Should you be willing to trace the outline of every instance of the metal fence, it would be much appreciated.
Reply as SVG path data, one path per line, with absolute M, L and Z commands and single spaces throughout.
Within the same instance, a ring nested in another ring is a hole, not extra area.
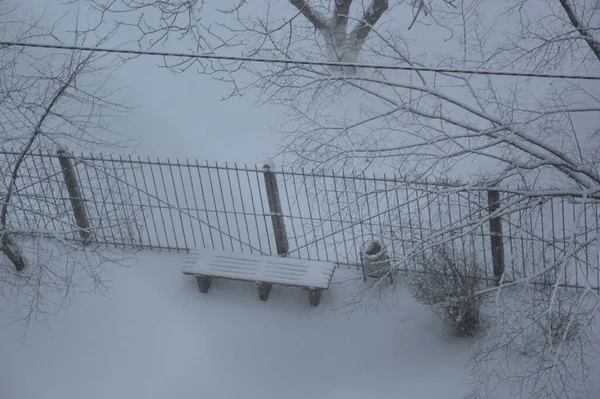
M 176 251 L 199 247 L 273 255 L 277 253 L 272 216 L 282 217 L 289 245 L 287 256 L 299 258 L 331 261 L 341 265 L 359 265 L 361 244 L 373 239 L 380 240 L 401 270 L 418 270 L 414 255 L 443 243 L 447 244 L 454 255 L 468 255 L 484 266 L 486 278 L 493 280 L 494 274 L 490 226 L 490 218 L 501 222 L 505 277 L 507 281 L 535 275 L 550 265 L 561 265 L 554 268 L 567 285 L 600 288 L 600 273 L 598 251 L 598 203 L 565 196 L 559 197 L 529 196 L 507 191 L 500 193 L 500 207 L 491 209 L 487 190 L 436 184 L 410 183 L 394 177 L 278 170 L 226 163 L 221 165 L 177 160 L 156 160 L 81 154 L 77 156 L 66 156 L 72 163 L 87 216 L 92 243 Z M 72 196 L 65 182 L 64 169 L 57 154 L 36 153 L 27 155 L 22 166 L 9 214 L 10 227 L 34 234 L 58 235 L 69 240 L 80 240 L 81 224 L 74 217 Z M 276 178 L 282 214 L 274 214 L 268 197 L 274 195 L 265 184 L 265 174 L 272 172 Z M 13 164 L 18 153 L 2 151 L 0 163 Z

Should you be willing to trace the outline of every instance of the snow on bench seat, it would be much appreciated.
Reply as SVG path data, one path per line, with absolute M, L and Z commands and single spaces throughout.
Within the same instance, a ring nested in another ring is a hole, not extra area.
M 284 257 L 230 252 L 212 249 L 193 249 L 189 254 L 182 270 L 184 274 L 197 276 L 200 291 L 206 293 L 210 285 L 210 277 L 257 282 L 259 286 L 259 292 L 261 299 L 266 300 L 272 284 L 288 285 L 308 288 L 311 292 L 311 304 L 315 298 L 317 304 L 320 291 L 328 288 L 336 265 L 332 262 L 312 261 Z

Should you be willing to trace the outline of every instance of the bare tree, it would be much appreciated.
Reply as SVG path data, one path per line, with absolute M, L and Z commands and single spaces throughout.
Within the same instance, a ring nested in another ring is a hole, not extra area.
M 165 59 L 164 66 L 180 73 L 192 67 L 234 84 L 233 94 L 256 88 L 262 100 L 280 105 L 289 111 L 281 129 L 285 134 L 282 152 L 290 156 L 294 165 L 323 170 L 387 168 L 411 183 L 453 180 L 454 184 L 427 185 L 427 195 L 449 196 L 453 191 L 481 192 L 491 186 L 510 197 L 491 212 L 470 213 L 453 219 L 449 224 L 418 239 L 422 242 L 397 257 L 398 264 L 412 261 L 450 237 L 467 237 L 494 217 L 515 217 L 523 222 L 511 226 L 512 234 L 535 235 L 525 221 L 542 207 L 551 205 L 553 199 L 568 197 L 587 211 L 573 218 L 577 222 L 568 229 L 568 246 L 560 247 L 554 240 L 532 250 L 543 260 L 544 251 L 552 247 L 559 255 L 509 282 L 503 277 L 497 286 L 483 289 L 472 295 L 482 295 L 494 305 L 491 319 L 496 321 L 486 339 L 473 364 L 482 367 L 492 356 L 513 354 L 511 345 L 531 333 L 528 320 L 545 321 L 540 328 L 549 339 L 540 343 L 543 350 L 534 353 L 534 368 L 506 371 L 502 381 L 518 381 L 515 386 L 538 395 L 567 396 L 576 390 L 583 374 L 564 374 L 576 362 L 585 366 L 586 350 L 574 350 L 573 342 L 582 343 L 599 308 L 598 295 L 587 276 L 583 281 L 583 291 L 576 295 L 562 295 L 567 310 L 556 301 L 573 268 L 580 268 L 579 254 L 592 254 L 580 273 L 597 275 L 598 235 L 594 228 L 600 199 L 600 132 L 598 128 L 600 105 L 595 81 L 543 80 L 472 75 L 464 73 L 435 73 L 365 69 L 347 71 L 320 65 L 231 63 Z M 183 44 L 203 52 L 240 50 L 243 55 L 295 59 L 374 62 L 412 66 L 436 65 L 475 69 L 507 68 L 529 70 L 585 73 L 598 68 L 597 2 L 590 0 L 513 0 L 506 2 L 475 0 L 412 1 L 394 4 L 373 0 L 363 4 L 353 1 L 268 3 L 259 16 L 252 12 L 244 0 L 214 13 L 221 19 L 209 23 L 199 17 L 204 3 L 197 1 L 93 1 L 89 2 L 107 23 L 118 14 L 115 27 L 133 32 L 141 48 Z M 528 290 L 537 284 L 551 287 L 553 294 L 539 297 L 534 304 L 519 301 L 519 313 L 506 303 L 519 300 L 513 293 L 516 287 Z M 476 382 L 477 392 L 492 396 L 495 380 L 484 373 Z M 554 327 L 566 318 L 570 327 Z M 500 375 L 499 368 L 491 367 L 495 376 Z M 404 240 L 398 234 L 386 238 Z M 547 273 L 555 277 L 549 284 Z
M 8 306 L 13 308 L 11 321 L 23 321 L 26 327 L 35 319 L 45 320 L 48 313 L 60 309 L 79 290 L 99 289 L 103 287 L 102 266 L 107 261 L 122 262 L 128 254 L 102 249 L 88 242 L 78 242 L 70 239 L 71 233 L 78 233 L 82 227 L 72 221 L 72 216 L 63 214 L 63 203 L 55 193 L 62 191 L 62 176 L 45 169 L 40 169 L 31 155 L 60 151 L 64 153 L 86 149 L 113 148 L 117 143 L 109 125 L 117 117 L 124 114 L 129 108 L 111 100 L 112 93 L 106 84 L 117 65 L 112 58 L 92 53 L 31 50 L 11 45 L 0 47 L 0 146 L 2 150 L 0 162 L 3 177 L 0 182 L 0 290 Z M 0 16 L 0 38 L 9 41 L 23 41 L 35 39 L 59 40 L 58 25 L 44 27 L 44 17 L 24 16 L 19 8 L 6 10 Z M 98 36 L 82 27 L 78 15 L 74 15 L 75 28 L 72 37 L 75 44 L 91 43 L 98 45 L 108 40 L 110 36 Z M 58 230 L 50 228 L 49 222 L 63 227 Z

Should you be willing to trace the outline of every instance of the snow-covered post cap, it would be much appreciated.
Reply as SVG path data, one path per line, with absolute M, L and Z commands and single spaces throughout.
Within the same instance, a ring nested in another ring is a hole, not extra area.
M 266 171 L 274 170 L 275 168 L 275 163 L 272 161 L 274 160 L 267 160 L 263 162 L 263 169 L 266 173 Z

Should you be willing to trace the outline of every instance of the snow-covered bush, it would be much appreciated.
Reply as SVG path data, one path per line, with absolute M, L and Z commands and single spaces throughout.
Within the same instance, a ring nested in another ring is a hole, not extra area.
M 475 334 L 480 324 L 480 310 L 482 302 L 480 296 L 476 295 L 481 285 L 482 270 L 469 255 L 454 252 L 444 244 L 433 248 L 430 252 L 419 257 L 416 262 L 420 270 L 414 273 L 408 280 L 414 296 L 419 302 L 431 308 L 452 331 L 458 336 L 471 336 Z
M 525 318 L 534 328 L 529 340 L 530 346 L 528 353 L 541 351 L 553 353 L 557 346 L 569 346 L 578 341 L 582 346 L 587 337 L 584 333 L 585 326 L 593 319 L 592 309 L 583 290 L 561 286 L 560 281 L 553 275 L 554 271 L 550 271 L 541 277 L 540 283 L 533 286 L 533 291 L 530 296 L 525 296 L 524 307 L 530 311 Z

